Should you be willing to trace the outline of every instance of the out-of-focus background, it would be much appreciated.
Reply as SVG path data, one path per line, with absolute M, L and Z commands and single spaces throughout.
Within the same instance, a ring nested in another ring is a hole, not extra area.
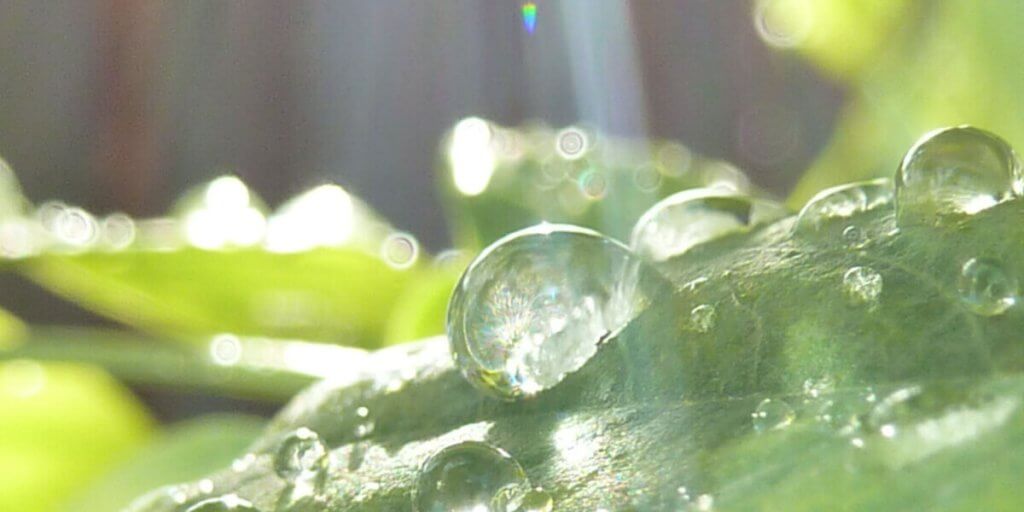
M 326 256 L 282 254 L 262 241 L 221 240 L 171 253 L 130 246 L 123 254 L 56 245 L 52 253 L 12 248 L 10 238 L 53 215 L 90 220 L 69 204 L 101 217 L 119 211 L 136 220 L 173 214 L 198 197 L 193 188 L 230 173 L 240 178 L 212 183 L 205 193 L 263 209 L 269 235 L 273 209 L 320 184 L 335 183 L 310 200 L 327 210 L 343 202 L 350 218 L 368 219 L 417 239 L 425 261 L 454 245 L 470 253 L 514 224 L 546 217 L 511 187 L 495 182 L 486 193 L 452 186 L 451 134 L 458 121 L 475 116 L 467 134 L 499 134 L 498 126 L 521 127 L 524 140 L 572 125 L 611 141 L 677 141 L 706 162 L 729 162 L 746 173 L 756 190 L 798 208 L 819 189 L 848 181 L 891 175 L 903 152 L 926 130 L 965 122 L 987 128 L 1023 147 L 1024 7 L 1007 2 L 940 0 L 691 0 L 628 2 L 624 0 L 265 1 L 0 0 L 0 154 L 12 166 L 26 198 L 41 209 L 11 221 L 0 204 L 0 254 L 22 261 L 16 272 L 0 273 L 1 306 L 28 325 L 92 326 L 173 338 L 197 338 L 206 369 L 197 372 L 174 344 L 119 342 L 116 335 L 31 329 L 32 335 L 55 343 L 31 344 L 0 367 L 0 387 L 18 407 L 0 407 L 0 486 L 14 510 L 43 491 L 55 501 L 76 495 L 77 510 L 95 510 L 170 479 L 217 468 L 259 432 L 263 420 L 305 382 L 224 372 L 253 347 L 277 347 L 218 335 L 310 336 L 318 341 L 374 347 L 437 332 L 452 277 L 427 264 L 396 270 L 350 247 L 319 239 L 304 249 L 326 249 Z M 609 219 L 621 203 L 643 209 L 675 185 L 660 183 L 639 200 L 601 190 L 581 203 Z M 658 156 L 625 150 L 626 162 L 591 161 L 595 168 L 642 167 Z M 256 414 L 176 426 L 181 421 L 220 411 Z M 543 159 L 527 158 L 507 165 L 543 176 Z M 34 358 L 99 363 L 109 374 L 90 367 L 38 364 Z M 238 311 L 239 298 L 273 299 L 254 310 Z M 113 467 L 115 472 L 82 497 L 82 487 Z M 60 440 L 93 450 L 59 451 Z M 186 459 L 191 473 L 164 469 Z M 54 483 L 44 477 L 56 471 L 68 476 Z M 267 324 L 303 317 L 306 324 Z M 300 208 L 274 213 L 285 221 Z M 184 453 L 208 455 L 204 465 Z M 81 432 L 103 432 L 85 443 Z

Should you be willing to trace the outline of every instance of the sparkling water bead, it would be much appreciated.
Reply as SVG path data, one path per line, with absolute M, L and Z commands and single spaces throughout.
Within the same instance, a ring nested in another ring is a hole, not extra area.
M 529 396 L 555 385 L 567 374 L 579 369 L 595 352 L 602 341 L 621 328 L 639 312 L 645 301 L 640 289 L 640 261 L 620 244 L 593 231 L 569 226 L 544 224 L 508 235 L 487 248 L 466 270 L 453 293 L 448 310 L 447 330 L 456 364 L 467 379 L 476 386 L 506 400 Z
M 748 197 L 723 188 L 705 188 L 688 190 L 675 194 L 661 201 L 649 209 L 635 225 L 631 235 L 631 248 L 644 258 L 654 261 L 663 261 L 682 254 L 694 246 L 734 232 L 741 231 L 776 220 L 786 215 L 786 209 L 780 205 L 770 201 Z
M 1020 194 L 1022 190 L 1020 163 L 1012 148 L 1003 140 L 990 132 L 967 126 L 961 126 L 934 131 L 925 135 L 910 149 L 902 161 L 895 178 L 897 217 L 901 223 L 911 223 L 945 214 L 973 214 Z
M 792 423 L 795 418 L 795 413 L 792 407 L 783 400 L 767 398 L 760 402 L 752 414 L 753 426 L 757 432 L 764 432 L 769 430 L 780 429 L 785 427 Z
M 229 494 L 224 496 L 209 499 L 201 501 L 187 508 L 186 512 L 260 512 L 251 503 L 233 494 Z
M 975 313 L 986 316 L 992 316 L 1000 314 L 1016 304 L 1018 299 L 1019 287 L 1017 279 L 998 262 L 994 260 L 972 258 L 963 264 L 957 284 L 961 299 Z
M 881 293 L 883 285 L 883 278 L 878 272 L 869 267 L 854 266 L 847 270 L 843 276 L 843 284 L 844 290 L 847 296 L 852 302 L 860 304 L 872 304 L 877 302 L 878 298 Z
M 321 473 L 326 469 L 328 451 L 326 446 L 316 433 L 306 428 L 299 428 L 284 438 L 279 447 L 274 459 L 274 468 L 276 473 L 285 480 L 291 481 L 302 475 Z
M 426 460 L 420 471 L 413 498 L 413 508 L 415 512 L 507 512 L 513 502 L 518 502 L 528 489 L 526 476 L 520 465 L 506 452 L 483 442 L 469 441 L 446 447 Z
M 850 218 L 860 213 L 891 206 L 893 201 L 893 183 L 888 177 L 869 181 L 850 183 L 830 188 L 820 192 L 807 202 L 800 212 L 794 229 L 799 235 L 835 240 L 840 238 L 849 242 L 857 242 L 860 237 L 860 229 L 850 223 Z

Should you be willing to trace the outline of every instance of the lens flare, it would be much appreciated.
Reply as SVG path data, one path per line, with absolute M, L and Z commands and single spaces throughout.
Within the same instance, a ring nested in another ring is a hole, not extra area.
M 528 33 L 532 34 L 534 32 L 536 25 L 537 7 L 534 2 L 525 2 L 522 7 L 522 14 L 524 27 Z

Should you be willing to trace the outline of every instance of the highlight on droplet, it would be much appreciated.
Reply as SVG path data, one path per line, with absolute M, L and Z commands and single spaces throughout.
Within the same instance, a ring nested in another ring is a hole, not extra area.
M 536 25 L 537 7 L 534 2 L 525 2 L 522 7 L 523 24 L 527 32 L 532 34 L 534 32 Z

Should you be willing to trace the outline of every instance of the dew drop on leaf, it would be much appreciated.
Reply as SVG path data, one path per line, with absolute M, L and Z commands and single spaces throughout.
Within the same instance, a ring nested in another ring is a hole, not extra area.
M 631 234 L 631 248 L 644 258 L 655 261 L 663 261 L 683 253 L 695 246 L 731 233 L 744 231 L 756 226 L 774 221 L 786 215 L 785 207 L 771 201 L 740 195 L 733 191 L 721 188 L 704 188 L 683 191 L 666 198 L 652 207 L 639 219 Z
M 760 402 L 752 414 L 754 431 L 763 432 L 770 430 L 780 429 L 790 425 L 795 418 L 795 413 L 792 407 L 783 400 L 767 398 Z
M 855 303 L 862 304 L 872 304 L 876 302 L 882 290 L 883 284 L 882 276 L 876 271 L 869 267 L 856 266 L 847 270 L 843 276 L 843 284 L 845 293 L 849 299 Z
M 980 315 L 989 316 L 999 315 L 1016 304 L 1019 290 L 1017 279 L 1003 268 L 998 262 L 993 260 L 972 258 L 961 267 L 961 274 L 958 280 L 958 288 L 961 299 L 971 310 Z
M 717 315 L 716 309 L 713 305 L 707 304 L 703 304 L 695 307 L 691 310 L 690 317 L 690 324 L 695 331 L 702 333 L 707 333 L 714 327 Z
M 258 509 L 253 506 L 250 502 L 241 498 L 234 494 L 229 494 L 223 496 L 209 499 L 198 502 L 187 509 L 186 512 L 227 512 L 231 511 L 238 512 L 258 512 Z
M 914 223 L 924 219 L 935 219 L 937 214 L 973 214 L 990 207 L 1021 193 L 1022 188 L 1020 164 L 1013 150 L 1004 140 L 992 133 L 969 126 L 959 126 L 930 132 L 921 138 L 907 153 L 902 161 L 895 177 L 897 218 L 900 223 Z
M 507 512 L 511 503 L 522 500 L 528 482 L 521 465 L 505 451 L 482 442 L 468 441 L 447 447 L 427 459 L 420 470 L 413 498 L 413 508 L 415 512 L 447 512 L 451 511 L 484 512 Z
M 846 243 L 862 243 L 864 235 L 859 227 L 849 224 L 850 217 L 863 212 L 891 206 L 893 199 L 893 185 L 891 179 L 883 178 L 869 181 L 850 183 L 830 188 L 820 192 L 807 202 L 800 212 L 794 229 L 797 234 L 819 240 L 830 240 L 839 234 Z
M 641 262 L 620 244 L 593 231 L 570 226 L 543 224 L 511 234 L 488 247 L 466 270 L 452 295 L 448 312 L 447 330 L 456 364 L 464 376 L 477 387 L 508 400 L 529 396 L 555 385 L 590 359 L 602 341 L 619 330 L 641 310 L 646 300 L 641 284 Z
M 282 478 L 288 481 L 293 481 L 302 476 L 322 473 L 326 468 L 328 451 L 326 446 L 317 434 L 308 428 L 300 428 L 283 438 L 274 459 L 274 470 Z
M 524 493 L 519 501 L 518 506 L 514 507 L 514 512 L 551 512 L 553 508 L 553 500 L 549 493 L 541 488 L 534 488 Z

